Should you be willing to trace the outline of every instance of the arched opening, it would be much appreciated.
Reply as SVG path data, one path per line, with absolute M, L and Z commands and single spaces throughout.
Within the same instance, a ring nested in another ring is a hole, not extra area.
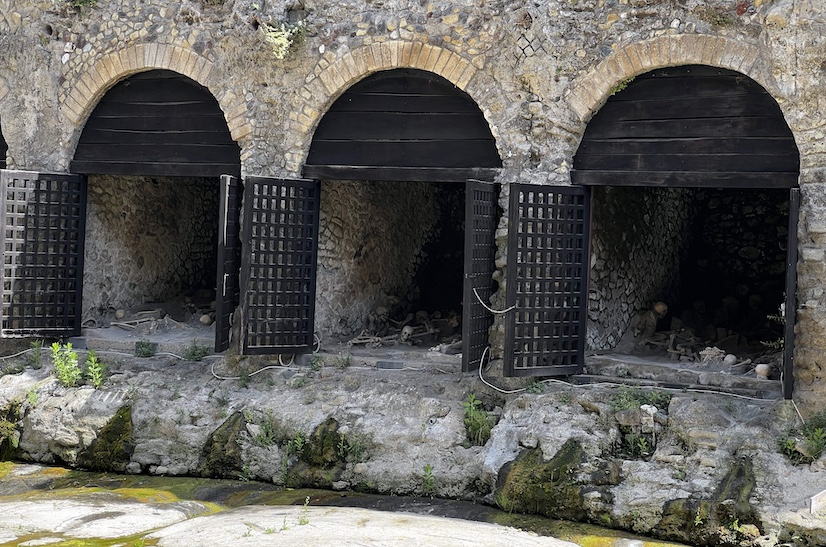
M 758 84 L 741 73 L 704 66 L 684 66 L 659 69 L 635 78 L 625 89 L 614 94 L 589 123 L 574 160 L 573 182 L 591 187 L 592 211 L 590 286 L 587 332 L 588 347 L 597 353 L 634 356 L 623 362 L 655 361 L 659 364 L 754 377 L 756 363 L 766 363 L 777 386 L 767 386 L 765 392 L 782 389 L 790 397 L 791 382 L 790 357 L 795 304 L 794 297 L 795 264 L 799 155 L 794 139 L 775 100 Z M 590 358 L 589 371 L 617 370 L 617 360 Z M 667 313 L 651 313 L 658 301 L 667 304 Z
M 316 129 L 303 173 L 307 177 L 321 180 L 317 288 L 315 299 L 315 328 L 324 340 L 351 341 L 356 347 L 366 338 L 373 339 L 364 345 L 426 349 L 440 342 L 446 351 L 465 355 L 467 368 L 487 345 L 487 330 L 492 320 L 484 313 L 474 312 L 478 300 L 487 299 L 492 291 L 494 232 L 497 220 L 496 191 L 491 183 L 501 163 L 493 137 L 481 110 L 467 94 L 439 75 L 414 69 L 397 69 L 375 73 L 356 84 L 335 101 Z M 479 351 L 467 353 L 471 329 Z M 412 340 L 402 336 L 404 326 L 413 327 Z
M 186 77 L 168 70 L 153 70 L 136 74 L 116 84 L 98 103 L 83 130 L 70 169 L 88 177 L 88 193 L 82 314 L 85 326 L 123 325 L 144 335 L 162 332 L 181 332 L 184 326 L 198 329 L 199 343 L 212 345 L 211 333 L 204 331 L 205 315 L 214 318 L 217 262 L 219 251 L 219 176 L 240 174 L 240 149 L 230 136 L 220 105 L 206 88 Z M 195 331 L 184 333 L 191 344 Z

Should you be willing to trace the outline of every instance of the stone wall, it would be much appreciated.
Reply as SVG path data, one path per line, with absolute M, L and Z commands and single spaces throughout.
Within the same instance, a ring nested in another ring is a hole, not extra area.
M 325 336 L 353 336 L 366 327 L 364 319 L 379 306 L 386 306 L 395 317 L 407 312 L 421 299 L 420 288 L 412 282 L 426 258 L 423 248 L 426 242 L 437 236 L 440 230 L 439 219 L 438 187 L 434 184 L 418 183 L 377 183 L 350 181 L 323 181 L 322 186 L 316 310 L 316 329 Z
M 83 317 L 99 319 L 110 310 L 130 307 L 145 303 L 160 302 L 204 288 L 214 290 L 217 255 L 218 180 L 199 178 L 91 176 L 89 182 L 86 245 L 85 249 Z
M 551 0 L 537 4 L 520 0 L 428 2 L 346 0 L 258 1 L 99 0 L 92 6 L 74 8 L 62 0 L 1 0 L 0 9 L 0 122 L 11 168 L 67 171 L 86 119 L 109 88 L 131 74 L 153 68 L 173 70 L 207 87 L 219 103 L 233 138 L 241 147 L 242 173 L 252 175 L 298 177 L 315 129 L 328 107 L 351 85 L 375 71 L 408 66 L 439 73 L 475 99 L 488 122 L 504 164 L 500 177 L 504 205 L 508 183 L 570 184 L 570 167 L 586 124 L 620 82 L 659 67 L 701 63 L 739 71 L 757 81 L 777 100 L 793 132 L 801 154 L 800 182 L 803 204 L 799 228 L 801 259 L 798 266 L 799 319 L 795 361 L 796 396 L 806 409 L 822 409 L 826 377 L 820 364 L 826 359 L 826 324 L 823 258 L 826 251 L 826 96 L 822 91 L 826 44 L 826 7 L 814 0 L 687 0 L 683 2 L 580 0 Z M 259 31 L 260 22 L 274 23 L 304 21 L 306 38 L 283 59 L 277 59 Z M 331 303 L 320 303 L 319 318 L 332 326 Z M 350 329 L 359 311 L 348 314 L 344 321 Z M 501 346 L 501 336 L 493 335 L 494 355 Z M 499 257 L 504 256 L 504 237 L 500 234 Z M 345 305 L 340 295 L 329 299 Z
M 614 347 L 619 341 L 633 316 L 638 312 L 650 309 L 655 301 L 661 300 L 673 304 L 678 293 L 679 275 L 690 231 L 693 192 L 683 189 L 595 188 L 592 195 L 593 220 L 592 225 L 590 282 L 587 344 L 590 349 L 606 349 Z

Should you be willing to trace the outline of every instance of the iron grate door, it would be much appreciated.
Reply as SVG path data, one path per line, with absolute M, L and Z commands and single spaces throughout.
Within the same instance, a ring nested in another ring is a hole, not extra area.
M 564 187 L 512 184 L 510 190 L 509 233 L 507 271 L 507 302 L 514 303 L 516 309 L 508 314 L 505 353 L 505 373 L 509 376 L 554 376 L 580 373 L 583 368 L 587 303 L 589 204 L 587 189 L 583 187 Z
M 87 184 L 84 176 L 1 170 L 0 177 L 2 187 L 3 257 L 2 280 L 2 336 L 25 336 L 32 335 L 58 337 L 79 335 L 81 328 L 82 286 Z
M 291 354 L 311 351 L 313 344 L 315 295 L 320 189 L 318 181 L 286 180 L 259 177 L 247 177 L 244 181 L 244 249 L 242 264 L 243 354 Z
M 793 365 L 795 336 L 794 329 L 796 321 L 797 299 L 797 276 L 798 244 L 797 229 L 799 220 L 800 188 L 791 188 L 789 197 L 788 242 L 787 251 L 786 280 L 784 310 L 784 341 L 782 387 L 784 399 L 792 399 L 794 382 Z
M 479 368 L 485 349 L 489 346 L 489 330 L 493 322 L 493 315 L 481 302 L 488 303 L 495 289 L 493 274 L 495 270 L 495 232 L 498 220 L 497 209 L 498 185 L 477 181 L 468 181 L 466 185 L 465 235 L 464 258 L 463 311 L 463 332 L 462 371 L 468 372 Z
M 218 237 L 215 343 L 215 351 L 225 351 L 229 346 L 232 315 L 240 302 L 239 269 L 241 253 L 239 215 L 241 205 L 240 200 L 239 182 L 236 177 L 228 175 L 222 175 L 220 189 L 220 223 Z

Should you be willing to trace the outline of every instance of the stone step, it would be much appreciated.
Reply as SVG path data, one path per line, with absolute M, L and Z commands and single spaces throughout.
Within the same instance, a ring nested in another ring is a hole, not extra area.
M 116 352 L 134 355 L 137 341 L 148 341 L 157 345 L 156 353 L 170 353 L 181 357 L 187 349 L 194 345 L 214 348 L 214 332 L 211 328 L 197 329 L 183 329 L 172 331 L 149 334 L 126 331 L 117 327 L 83 329 L 81 336 L 68 339 L 77 349 L 90 349 L 100 352 Z
M 604 383 L 620 384 L 630 386 L 656 388 L 676 390 L 709 392 L 714 393 L 723 393 L 758 399 L 774 400 L 782 398 L 781 386 L 780 382 L 767 381 L 773 385 L 767 385 L 760 389 L 737 387 L 729 387 L 699 384 L 689 384 L 662 380 L 642 379 L 638 378 L 607 376 L 584 374 L 571 376 L 572 383 L 576 385 Z

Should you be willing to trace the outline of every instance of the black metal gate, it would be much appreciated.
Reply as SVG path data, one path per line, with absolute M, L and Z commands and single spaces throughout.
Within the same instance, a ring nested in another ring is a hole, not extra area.
M 587 291 L 589 228 L 589 204 L 587 188 L 511 184 L 510 189 L 509 234 L 507 270 L 507 301 L 516 307 L 509 315 L 505 352 L 505 373 L 509 376 L 547 376 L 575 374 L 581 372 L 584 361 Z
M 86 210 L 87 181 L 83 176 L 2 170 L 0 174 L 0 183 L 3 189 L 0 215 L 4 229 L 2 235 L 3 250 L 2 289 L 2 323 L 1 332 L 3 336 L 75 336 L 81 333 L 82 281 Z
M 791 188 L 789 195 L 788 244 L 787 250 L 786 281 L 784 309 L 784 343 L 782 389 L 784 398 L 791 400 L 794 386 L 793 367 L 793 360 L 795 336 L 794 329 L 796 320 L 797 300 L 797 271 L 798 249 L 797 227 L 799 219 L 800 193 L 799 188 Z
M 489 344 L 489 329 L 493 322 L 493 313 L 488 310 L 483 303 L 488 303 L 495 289 L 495 283 L 492 277 L 495 269 L 495 232 L 498 220 L 497 210 L 498 184 L 470 180 L 466 185 L 465 204 L 465 227 L 463 305 L 463 342 L 462 363 L 463 371 L 467 372 L 478 368 L 484 353 Z
M 317 181 L 287 180 L 258 177 L 245 177 L 244 208 L 242 280 L 242 354 L 295 354 L 309 351 L 313 345 L 313 339 L 320 189 Z
M 215 332 L 215 351 L 224 351 L 229 347 L 231 323 L 233 314 L 240 301 L 240 289 L 238 279 L 239 266 L 241 261 L 241 247 L 239 233 L 240 192 L 238 178 L 228 175 L 221 175 L 220 220 L 218 237 L 216 313 Z

